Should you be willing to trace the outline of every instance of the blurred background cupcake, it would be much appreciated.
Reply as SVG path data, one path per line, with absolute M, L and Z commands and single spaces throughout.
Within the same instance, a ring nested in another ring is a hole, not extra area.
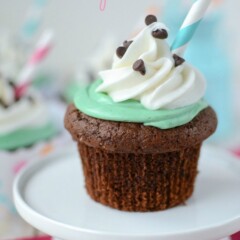
M 29 71 L 29 66 L 22 72 L 27 61 L 28 57 L 26 49 L 16 41 L 11 38 L 5 36 L 1 39 L 0 52 L 0 166 L 0 213 L 2 221 L 6 224 L 0 228 L 0 234 L 5 238 L 12 237 L 11 233 L 33 235 L 33 229 L 23 222 L 16 212 L 12 200 L 12 192 L 11 188 L 15 174 L 28 163 L 38 159 L 49 155 L 54 152 L 50 148 L 58 135 L 61 134 L 61 125 L 54 122 L 56 111 L 50 115 L 51 110 L 39 92 L 31 86 L 31 82 L 20 82 L 21 78 L 18 76 L 23 75 L 29 79 L 33 78 L 33 74 L 26 74 L 26 70 Z
M 64 132 L 61 121 L 65 107 L 59 100 L 52 97 L 56 88 L 51 86 L 57 86 L 57 79 L 50 77 L 52 75 L 46 73 L 42 74 L 39 67 L 41 63 L 48 55 L 53 46 L 51 31 L 45 31 L 39 36 L 42 15 L 44 7 L 47 1 L 41 1 L 37 0 L 32 2 L 30 9 L 27 15 L 21 30 L 14 33 L 5 27 L 0 33 L 0 167 L 0 239 L 15 239 L 16 237 L 33 236 L 36 231 L 23 221 L 18 215 L 15 209 L 12 199 L 12 186 L 15 175 L 24 167 L 29 163 L 34 162 L 61 152 L 69 138 Z

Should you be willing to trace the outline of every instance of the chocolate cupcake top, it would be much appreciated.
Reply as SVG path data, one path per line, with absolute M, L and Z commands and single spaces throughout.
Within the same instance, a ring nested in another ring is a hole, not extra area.
M 143 126 L 142 124 L 110 121 L 103 121 L 100 119 L 91 117 L 79 111 L 74 105 L 70 105 L 65 116 L 65 127 L 70 131 L 72 136 L 75 141 L 83 143 L 91 147 L 98 148 L 100 147 L 110 152 L 148 154 L 168 152 L 176 151 L 200 144 L 211 135 L 215 132 L 217 124 L 217 118 L 214 110 L 210 107 L 208 107 L 199 113 L 191 122 L 176 128 L 172 128 L 167 130 L 163 130 L 155 127 Z

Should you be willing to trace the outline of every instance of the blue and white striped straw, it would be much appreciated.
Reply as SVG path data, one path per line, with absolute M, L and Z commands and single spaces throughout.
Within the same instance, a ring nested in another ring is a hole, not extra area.
M 182 56 L 184 53 L 189 43 L 198 27 L 204 16 L 211 2 L 211 0 L 197 0 L 193 5 L 188 14 L 183 24 L 180 29 L 174 42 L 173 43 L 171 48 L 172 52 L 180 56 Z
M 23 40 L 28 41 L 32 38 L 39 28 L 42 20 L 42 14 L 44 9 L 48 2 L 48 0 L 33 0 L 33 3 L 28 12 L 27 15 L 26 19 L 21 30 L 21 35 L 23 39 Z

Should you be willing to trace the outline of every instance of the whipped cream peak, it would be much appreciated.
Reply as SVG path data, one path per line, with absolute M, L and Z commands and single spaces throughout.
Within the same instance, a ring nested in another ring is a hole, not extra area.
M 129 41 L 124 41 L 123 46 L 125 42 L 130 43 L 132 43 L 131 44 L 124 46 L 118 48 L 114 57 L 112 68 L 116 68 L 123 65 L 123 64 L 127 65 L 128 64 L 134 64 L 135 60 L 142 59 L 151 60 L 153 57 L 156 58 L 159 56 L 153 56 L 155 53 L 160 54 L 167 55 L 167 57 L 172 57 L 171 53 L 166 51 L 168 45 L 167 44 L 163 39 L 157 39 L 160 41 L 156 41 L 157 38 L 153 37 L 152 34 L 158 30 L 163 30 L 168 31 L 168 28 L 163 24 L 158 22 L 154 22 L 144 29 L 135 37 Z M 123 53 L 122 54 L 118 54 L 118 49 L 122 49 Z M 149 47 L 152 51 L 151 52 L 147 50 L 149 50 Z M 148 36 L 152 36 L 149 40 Z M 141 52 L 138 48 L 142 48 Z
M 204 78 L 198 71 L 179 56 L 173 54 L 166 40 L 168 36 L 168 28 L 162 23 L 156 22 L 156 18 L 150 17 L 146 21 L 146 26 L 137 36 L 130 40 L 131 44 L 126 44 L 117 49 L 113 62 L 112 69 L 100 72 L 99 74 L 103 82 L 96 90 L 98 92 L 105 92 L 112 98 L 114 102 L 121 102 L 132 99 L 139 101 L 144 107 L 151 110 L 166 109 L 172 109 L 184 107 L 196 103 L 202 99 L 205 93 L 206 87 L 206 82 Z
M 150 29 L 152 29 L 152 31 L 157 31 L 155 30 L 163 29 L 167 31 L 168 33 L 169 29 L 164 23 L 158 22 L 154 22 L 156 23 L 153 23 L 147 27 Z

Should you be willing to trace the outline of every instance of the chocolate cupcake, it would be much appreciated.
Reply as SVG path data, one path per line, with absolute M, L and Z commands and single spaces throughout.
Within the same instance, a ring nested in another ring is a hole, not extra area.
M 202 75 L 182 58 L 171 53 L 170 48 L 165 40 L 168 36 L 168 31 L 164 24 L 156 22 L 156 18 L 146 17 L 146 27 L 133 39 L 126 41 L 117 50 L 115 55 L 112 69 L 100 73 L 101 79 L 87 87 L 81 89 L 75 98 L 74 105 L 70 105 L 65 116 L 65 126 L 77 143 L 83 166 L 87 191 L 94 200 L 103 204 L 120 210 L 133 211 L 154 211 L 167 209 L 185 202 L 193 193 L 200 151 L 202 142 L 215 132 L 217 124 L 217 119 L 214 111 L 203 98 L 206 86 L 205 80 Z

